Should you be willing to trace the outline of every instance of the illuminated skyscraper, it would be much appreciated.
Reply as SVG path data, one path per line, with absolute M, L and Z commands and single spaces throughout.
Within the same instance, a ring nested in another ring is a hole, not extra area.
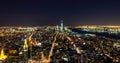
M 2 48 L 0 56 L 0 60 L 4 60 L 8 57 L 4 54 L 4 50 Z
M 28 47 L 27 40 L 25 38 L 23 47 L 24 51 L 28 51 Z
M 63 20 L 61 20 L 61 24 L 60 31 L 63 32 Z
M 27 62 L 28 60 L 28 46 L 27 39 L 24 39 L 23 51 L 24 57 L 24 63 L 29 63 Z
M 57 30 L 59 30 L 59 26 L 57 24 L 56 29 Z

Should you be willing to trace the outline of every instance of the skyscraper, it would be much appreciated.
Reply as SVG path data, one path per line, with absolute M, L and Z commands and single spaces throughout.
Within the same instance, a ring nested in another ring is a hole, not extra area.
M 60 31 L 63 32 L 63 20 L 61 20 L 61 24 Z

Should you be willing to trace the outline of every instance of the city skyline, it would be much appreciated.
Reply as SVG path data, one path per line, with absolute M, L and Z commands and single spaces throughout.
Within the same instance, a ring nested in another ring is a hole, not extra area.
M 84 1 L 76 0 L 61 0 L 57 1 L 53 0 L 49 1 L 50 0 L 31 1 L 33 0 L 26 1 L 28 0 L 24 1 L 7 0 L 5 1 L 1 1 L 0 6 L 1 7 L 0 14 L 0 26 L 38 26 L 55 25 L 59 25 L 60 21 L 63 20 L 64 20 L 65 25 L 70 26 L 87 25 L 120 25 L 120 14 L 119 10 L 120 11 L 119 7 L 120 7 L 119 1 L 105 0 L 107 1 L 101 0 L 94 0 L 90 1 L 88 0 Z

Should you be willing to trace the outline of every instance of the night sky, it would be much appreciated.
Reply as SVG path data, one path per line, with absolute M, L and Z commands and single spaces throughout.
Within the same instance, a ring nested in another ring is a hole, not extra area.
M 84 25 L 120 25 L 120 1 L 118 0 L 2 0 L 4 1 L 0 1 L 0 26 L 35 26 L 52 25 L 58 25 L 60 24 L 60 20 L 64 20 L 64 24 L 67 25 L 71 26 Z

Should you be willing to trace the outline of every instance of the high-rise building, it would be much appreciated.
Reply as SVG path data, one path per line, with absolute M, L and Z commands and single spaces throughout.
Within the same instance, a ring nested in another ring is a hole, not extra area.
M 8 57 L 4 54 L 4 50 L 2 48 L 0 56 L 0 60 L 4 60 Z
M 29 63 L 27 62 L 28 60 L 28 46 L 27 39 L 24 39 L 23 51 L 24 57 L 24 63 L 27 63 L 25 62 Z
M 57 24 L 56 28 L 57 32 L 59 30 L 59 26 Z
M 63 32 L 63 20 L 61 20 L 61 24 L 60 31 Z
M 24 41 L 24 43 L 23 47 L 24 51 L 28 51 L 28 47 L 27 40 L 26 38 Z

